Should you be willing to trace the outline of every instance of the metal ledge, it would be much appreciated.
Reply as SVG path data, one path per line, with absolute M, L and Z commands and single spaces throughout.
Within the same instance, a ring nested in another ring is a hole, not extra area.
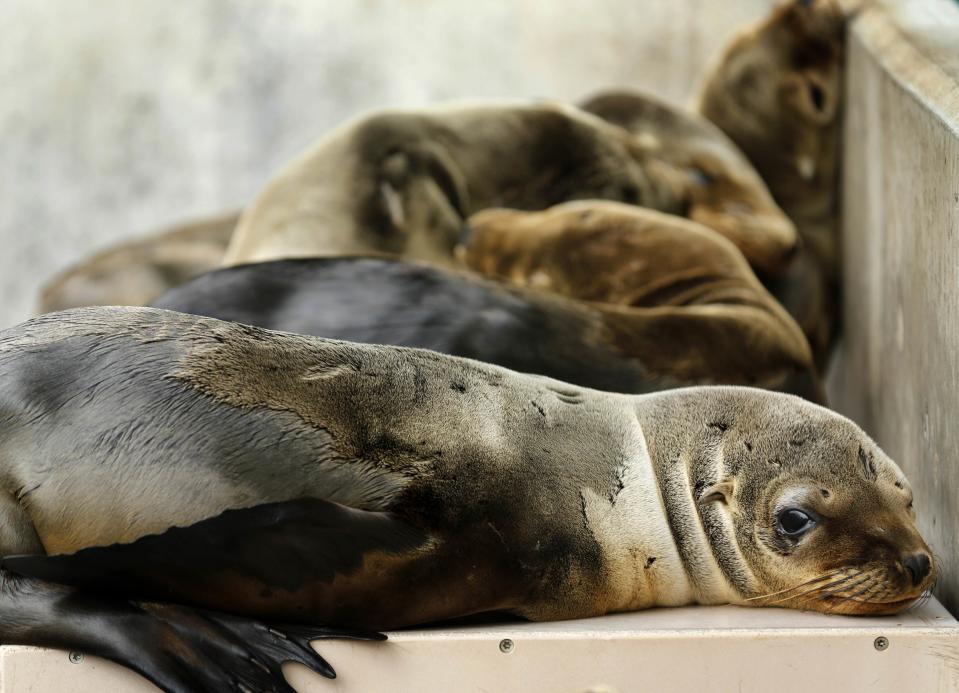
M 959 691 L 959 624 L 935 599 L 896 617 L 856 618 L 762 608 L 694 607 L 656 610 L 566 622 L 481 625 L 393 632 L 386 643 L 322 642 L 317 647 L 338 671 L 339 679 L 328 682 L 297 664 L 284 667 L 290 682 L 300 693 L 452 692 L 597 693 L 736 691 L 740 693 L 881 692 L 921 691 L 925 693 Z M 58 651 L 6 646 L 0 650 L 3 692 L 135 693 L 157 690 L 136 675 L 104 660 Z

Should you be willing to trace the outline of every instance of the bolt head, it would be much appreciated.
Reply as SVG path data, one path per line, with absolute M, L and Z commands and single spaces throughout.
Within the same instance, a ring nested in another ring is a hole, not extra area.
M 513 641 L 507 638 L 500 641 L 499 646 L 500 651 L 507 654 L 513 651 L 515 646 Z
M 885 637 L 881 636 L 874 639 L 874 646 L 877 651 L 883 651 L 887 649 L 889 645 L 889 640 Z
M 68 658 L 71 663 L 77 664 L 81 663 L 84 659 L 84 655 L 79 652 L 70 652 Z

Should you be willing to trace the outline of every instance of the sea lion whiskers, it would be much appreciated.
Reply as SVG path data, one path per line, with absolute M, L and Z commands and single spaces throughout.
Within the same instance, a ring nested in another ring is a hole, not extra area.
M 841 589 L 849 589 L 847 583 L 851 580 L 861 579 L 852 583 L 855 586 L 871 581 L 872 576 L 858 571 L 854 573 L 833 581 L 826 585 L 818 586 L 796 595 L 791 595 L 772 601 L 764 603 L 763 606 L 769 606 L 779 604 L 791 600 L 795 600 L 802 604 L 807 604 L 811 602 L 820 602 L 824 596 L 829 596 L 835 593 Z
M 867 571 L 861 571 L 857 574 L 861 579 L 850 584 L 838 584 L 827 589 L 822 590 L 812 596 L 827 596 L 845 599 L 841 592 L 850 590 L 865 585 L 862 590 L 867 590 L 873 587 L 876 583 L 876 579 L 881 571 L 878 567 Z
M 940 556 L 932 552 L 930 553 L 934 568 L 934 572 L 935 578 L 922 594 L 920 594 L 916 601 L 907 608 L 912 609 L 918 608 L 925 604 L 933 595 L 939 581 L 939 577 L 942 573 Z
M 829 595 L 840 602 L 854 602 L 862 604 L 868 604 L 881 603 L 874 600 L 866 599 L 860 599 L 859 597 L 871 595 L 884 586 L 884 581 L 879 579 L 881 571 L 877 569 L 872 571 L 868 574 L 868 578 L 864 582 L 864 586 L 858 591 L 848 595 L 838 594 Z M 877 596 L 881 596 L 884 592 L 880 592 Z
M 819 593 L 828 588 L 835 588 L 843 584 L 860 576 L 860 572 L 855 572 L 851 574 L 837 576 L 824 585 L 817 585 L 797 594 L 791 594 L 783 596 L 778 599 L 766 602 L 763 602 L 762 606 L 768 606 L 778 604 L 793 599 L 812 598 L 810 595 L 814 596 Z
M 783 589 L 778 591 L 750 597 L 743 601 L 749 602 L 766 599 L 797 590 L 802 588 L 834 577 L 845 569 L 839 568 L 825 573 L 811 579 L 788 588 Z

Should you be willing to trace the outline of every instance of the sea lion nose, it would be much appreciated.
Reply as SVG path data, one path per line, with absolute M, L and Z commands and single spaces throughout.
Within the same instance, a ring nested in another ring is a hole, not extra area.
M 783 260 L 788 263 L 792 261 L 796 256 L 800 249 L 801 242 L 797 241 L 785 249 L 783 255 Z
M 918 586 L 928 575 L 931 569 L 931 561 L 929 555 L 924 552 L 908 556 L 902 561 L 903 565 L 910 575 L 914 586 Z

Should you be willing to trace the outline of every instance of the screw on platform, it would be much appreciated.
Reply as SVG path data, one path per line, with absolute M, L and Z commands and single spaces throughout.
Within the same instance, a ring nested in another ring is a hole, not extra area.
M 513 651 L 514 647 L 514 642 L 510 639 L 504 639 L 500 641 L 499 646 L 500 651 L 507 654 Z
M 875 649 L 879 651 L 883 651 L 887 649 L 889 645 L 889 640 L 885 637 L 881 636 L 874 639 L 874 645 Z
M 78 664 L 82 662 L 84 658 L 83 654 L 79 652 L 70 652 L 68 657 L 71 663 Z

